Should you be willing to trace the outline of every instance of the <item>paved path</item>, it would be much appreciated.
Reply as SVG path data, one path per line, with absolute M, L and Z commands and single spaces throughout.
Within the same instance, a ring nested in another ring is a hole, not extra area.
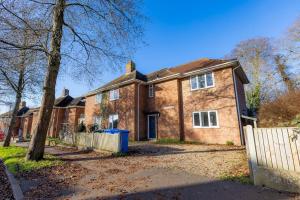
M 77 182 L 73 193 L 62 197 L 62 198 L 81 199 L 240 199 L 270 199 L 274 200 L 281 199 L 296 199 L 298 198 L 287 193 L 281 193 L 270 189 L 226 181 L 221 181 L 217 179 L 190 173 L 180 169 L 167 167 L 160 164 L 161 160 L 159 156 L 147 155 L 134 155 L 122 157 L 113 157 L 106 153 L 97 153 L 93 152 L 85 153 L 74 150 L 68 151 L 47 147 L 46 152 L 57 155 L 66 161 L 78 164 L 87 169 L 87 173 Z M 202 170 L 200 167 L 198 170 Z

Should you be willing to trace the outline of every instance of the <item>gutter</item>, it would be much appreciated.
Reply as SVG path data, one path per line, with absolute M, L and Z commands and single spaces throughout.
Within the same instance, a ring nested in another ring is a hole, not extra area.
M 232 65 L 237 63 L 237 61 L 230 61 L 228 62 L 216 65 L 202 69 L 197 70 L 185 73 L 178 73 L 170 75 L 165 77 L 159 78 L 146 82 L 136 79 L 132 79 L 116 84 L 111 85 L 101 89 L 95 91 L 91 93 L 86 94 L 85 97 L 91 96 L 97 94 L 97 93 L 112 89 L 126 84 L 133 83 L 137 82 L 138 83 L 147 85 L 150 84 L 168 80 L 176 78 L 181 78 L 193 75 L 194 74 L 202 73 L 207 71 L 211 71 L 215 69 L 218 69 Z
M 237 61 L 231 61 L 224 63 L 220 64 L 205 68 L 197 70 L 196 70 L 189 72 L 184 73 L 182 77 L 185 77 L 200 73 L 210 71 L 217 69 L 221 69 L 221 68 L 229 66 L 233 64 L 236 64 Z
M 237 67 L 236 67 L 232 70 L 233 74 L 234 88 L 236 100 L 236 104 L 238 119 L 240 134 L 240 138 L 242 146 L 243 145 L 245 145 L 244 138 L 243 130 L 242 129 L 241 116 L 239 104 L 239 100 L 237 90 L 236 77 L 235 70 L 241 67 L 239 64 Z
M 140 98 L 140 94 L 139 96 L 140 92 L 140 83 L 138 83 L 138 109 L 137 107 L 138 110 L 138 114 L 137 112 L 138 121 L 137 119 L 138 123 L 138 129 L 137 127 L 138 131 L 137 129 L 138 137 L 138 141 L 140 141 L 140 100 L 139 102 Z
M 112 89 L 119 86 L 126 84 L 137 82 L 137 80 L 135 79 L 129 79 L 131 80 L 124 81 L 120 83 L 111 85 L 104 88 L 102 88 L 91 93 L 89 93 L 86 95 L 84 96 L 86 97 L 94 95 L 100 92 L 101 92 Z

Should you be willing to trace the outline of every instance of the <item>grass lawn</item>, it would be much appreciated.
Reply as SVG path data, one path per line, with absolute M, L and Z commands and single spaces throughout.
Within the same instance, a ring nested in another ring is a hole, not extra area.
M 26 171 L 31 171 L 37 169 L 63 164 L 63 161 L 59 160 L 57 157 L 50 155 L 45 155 L 43 160 L 39 161 L 40 162 L 32 161 L 25 161 L 25 158 L 24 158 L 26 154 L 27 148 L 12 146 L 8 147 L 0 147 L 0 158 L 5 164 L 8 168 L 8 169 L 11 173 L 15 174 Z
M 154 142 L 157 144 L 201 144 L 200 142 L 186 141 L 181 141 L 177 139 L 165 138 L 161 138 L 163 139 L 160 139 Z

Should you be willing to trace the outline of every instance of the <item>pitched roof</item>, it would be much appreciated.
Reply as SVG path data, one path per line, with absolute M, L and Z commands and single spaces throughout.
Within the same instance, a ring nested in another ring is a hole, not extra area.
M 18 110 L 17 115 L 18 117 L 23 115 L 24 114 L 29 110 L 29 108 L 25 106 L 26 107 L 22 107 L 22 108 Z M 0 118 L 6 118 L 11 117 L 13 111 L 9 111 L 0 115 Z
M 76 97 L 78 98 L 74 98 L 70 103 L 68 106 L 85 106 L 85 100 L 84 102 L 85 97 Z
M 107 88 L 114 85 L 122 83 L 126 81 L 136 80 L 147 81 L 147 77 L 138 71 L 136 70 L 133 71 L 133 72 L 126 74 L 122 75 L 119 77 L 100 87 L 88 93 L 87 96 L 90 95 L 94 94 L 98 92 L 106 90 L 106 88 Z
M 164 78 L 172 75 L 188 73 L 193 71 L 207 68 L 227 63 L 230 64 L 231 62 L 233 67 L 234 66 L 234 62 L 238 63 L 239 62 L 235 59 L 226 60 L 216 59 L 203 58 L 201 59 L 184 64 L 178 66 L 160 69 L 160 70 L 152 72 L 152 73 L 145 75 L 136 70 L 128 74 L 125 74 L 119 77 L 104 85 L 99 88 L 88 93 L 86 96 L 92 95 L 102 91 L 108 90 L 109 89 L 115 85 L 124 83 L 124 82 L 128 83 L 130 81 L 138 80 L 142 81 L 147 82 L 155 80 L 159 78 Z M 247 82 L 246 80 L 245 83 Z
M 55 99 L 54 106 L 59 107 L 65 107 L 69 105 L 69 103 L 71 103 L 73 99 L 71 96 L 67 95 L 66 96 L 62 96 Z

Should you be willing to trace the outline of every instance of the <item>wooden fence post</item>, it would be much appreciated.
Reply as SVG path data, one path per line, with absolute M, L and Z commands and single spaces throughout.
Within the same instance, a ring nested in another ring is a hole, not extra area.
M 246 146 L 248 158 L 249 165 L 250 171 L 250 176 L 254 182 L 254 180 L 255 172 L 257 168 L 257 160 L 256 149 L 255 144 L 254 133 L 253 129 L 251 125 L 247 125 L 245 128 L 246 138 Z

